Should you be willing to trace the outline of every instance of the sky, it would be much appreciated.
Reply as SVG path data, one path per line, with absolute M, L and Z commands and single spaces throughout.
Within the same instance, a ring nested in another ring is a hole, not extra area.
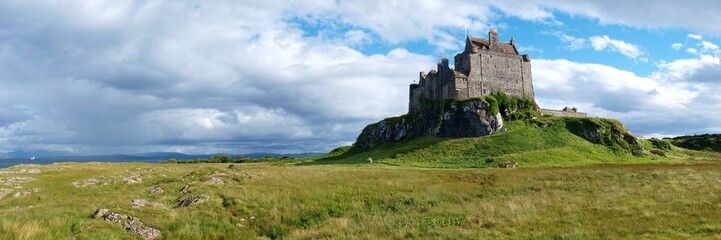
M 184 1 L 0 0 L 0 157 L 14 153 L 74 155 L 156 152 L 178 152 L 192 154 L 271 152 L 282 153 L 325 152 L 339 146 L 352 144 L 365 125 L 408 112 L 408 88 L 421 71 L 428 72 L 443 55 L 451 58 L 463 49 L 466 35 L 486 38 L 490 27 L 498 30 L 500 40 L 507 42 L 514 36 L 519 52 L 532 55 L 532 70 L 536 99 L 541 107 L 557 109 L 572 105 L 592 116 L 620 119 L 635 135 L 658 137 L 721 132 L 721 49 L 721 1 L 631 1 L 609 0 L 569 1 L 471 1 L 453 0 L 401 1 L 369 0 L 347 1 L 325 0 L 303 1 Z

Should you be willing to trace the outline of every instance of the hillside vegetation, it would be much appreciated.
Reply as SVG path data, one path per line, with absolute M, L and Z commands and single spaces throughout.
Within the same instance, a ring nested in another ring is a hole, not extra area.
M 712 151 L 721 152 L 721 134 L 704 134 L 700 135 L 681 136 L 668 139 L 673 145 L 689 149 L 698 150 L 707 150 Z
M 328 155 L 316 158 L 316 162 L 306 164 L 365 163 L 369 157 L 379 163 L 398 166 L 454 168 L 476 168 L 495 167 L 502 162 L 517 162 L 522 166 L 530 167 L 547 166 L 569 166 L 594 164 L 656 162 L 670 162 L 677 161 L 670 158 L 644 154 L 644 147 L 616 120 L 595 118 L 542 117 L 531 120 L 520 120 L 505 122 L 504 130 L 493 135 L 474 138 L 446 138 L 426 137 L 395 143 L 386 143 L 368 150 L 351 147 L 339 148 Z

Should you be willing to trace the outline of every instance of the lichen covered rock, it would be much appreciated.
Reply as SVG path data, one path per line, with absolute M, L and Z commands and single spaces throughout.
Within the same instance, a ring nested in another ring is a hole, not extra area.
M 176 208 L 180 208 L 185 207 L 192 205 L 201 203 L 205 202 L 207 198 L 206 196 L 198 195 L 191 195 L 177 202 Z
M 503 121 L 500 113 L 493 113 L 490 109 L 490 105 L 487 101 L 480 99 L 471 99 L 463 101 L 447 101 L 429 106 L 419 111 L 398 117 L 385 119 L 375 124 L 368 125 L 359 136 L 355 144 L 359 148 L 368 149 L 372 148 L 378 144 L 392 142 L 397 142 L 428 136 L 451 138 L 472 137 L 478 137 L 492 134 L 503 127 Z
M 107 209 L 98 209 L 93 215 L 94 218 L 101 218 L 106 221 L 114 223 L 119 224 L 129 232 L 133 233 L 138 235 L 144 239 L 149 240 L 155 239 L 161 237 L 161 231 L 155 228 L 150 227 L 145 225 L 139 218 L 123 214 L 111 212 Z
M 164 193 L 164 190 L 159 186 L 156 186 L 152 187 L 149 191 L 149 193 L 153 195 L 158 194 Z

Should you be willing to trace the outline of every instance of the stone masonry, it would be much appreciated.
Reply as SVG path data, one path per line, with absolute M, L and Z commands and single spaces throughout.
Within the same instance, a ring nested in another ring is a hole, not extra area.
M 432 70 L 427 74 L 420 72 L 419 83 L 410 85 L 410 92 L 409 113 L 419 110 L 425 101 L 437 101 L 445 99 L 453 99 L 460 100 L 488 95 L 495 91 L 502 91 L 508 95 L 519 97 L 523 96 L 534 97 L 531 70 L 531 59 L 529 55 L 520 55 L 516 49 L 514 37 L 507 43 L 499 42 L 497 32 L 492 28 L 487 39 L 467 37 L 465 49 L 454 57 L 455 67 L 451 70 L 447 56 L 437 63 L 437 68 Z

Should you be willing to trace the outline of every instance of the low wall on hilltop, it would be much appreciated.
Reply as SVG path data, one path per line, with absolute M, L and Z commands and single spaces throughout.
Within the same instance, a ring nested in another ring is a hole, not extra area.
M 543 115 L 547 115 L 565 117 L 587 117 L 587 114 L 582 112 L 574 112 L 558 110 L 546 109 L 540 109 L 539 112 Z

